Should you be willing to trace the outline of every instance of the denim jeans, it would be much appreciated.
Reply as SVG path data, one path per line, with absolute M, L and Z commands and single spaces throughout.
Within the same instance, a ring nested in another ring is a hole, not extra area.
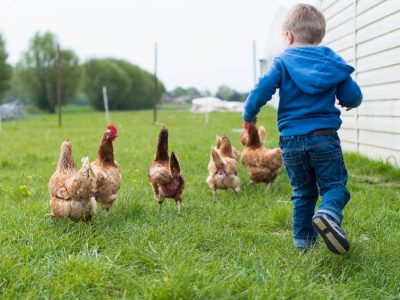
M 309 246 L 315 243 L 317 239 L 317 232 L 312 225 L 312 219 L 315 214 L 325 214 L 340 225 L 343 217 L 342 211 L 350 198 L 350 194 L 346 187 L 348 177 L 346 168 L 344 164 L 343 156 L 339 138 L 337 132 L 333 130 L 325 130 L 299 136 L 280 136 L 280 146 L 282 150 L 283 161 L 292 186 L 293 220 L 293 225 L 294 229 L 293 236 L 295 246 L 302 248 Z M 319 193 L 322 197 L 321 202 L 316 212 L 314 212 Z

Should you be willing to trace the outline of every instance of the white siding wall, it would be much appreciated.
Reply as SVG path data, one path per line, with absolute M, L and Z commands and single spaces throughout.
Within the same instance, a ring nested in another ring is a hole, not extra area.
M 349 151 L 357 151 L 372 158 L 387 160 L 400 166 L 400 0 L 321 0 L 321 8 L 325 15 L 327 22 L 327 33 L 323 43 L 338 52 L 347 62 L 355 67 L 356 71 L 353 75 L 361 87 L 364 95 L 363 104 L 356 110 L 342 113 L 343 124 L 340 133 L 344 148 Z

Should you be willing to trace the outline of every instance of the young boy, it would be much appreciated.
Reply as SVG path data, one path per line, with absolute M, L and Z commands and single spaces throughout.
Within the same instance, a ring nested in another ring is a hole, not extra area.
M 283 161 L 292 186 L 294 245 L 303 251 L 317 242 L 317 232 L 321 235 L 330 251 L 337 254 L 345 254 L 350 248 L 345 233 L 340 226 L 343 218 L 342 211 L 350 198 L 350 194 L 346 187 L 348 177 L 337 132 L 341 125 L 340 110 L 335 107 L 335 98 L 339 100 L 339 105 L 349 110 L 360 105 L 363 97 L 359 87 L 349 75 L 355 70 L 332 50 L 323 46 L 319 46 L 325 34 L 326 24 L 323 14 L 311 5 L 297 4 L 288 14 L 284 22 L 283 28 L 287 49 L 274 60 L 268 72 L 260 78 L 259 82 L 250 93 L 244 105 L 243 119 L 245 123 L 253 123 L 260 110 L 278 89 L 280 98 L 278 113 L 278 127 L 280 134 L 280 144 L 283 154 Z M 320 193 L 322 197 L 321 205 L 314 211 Z

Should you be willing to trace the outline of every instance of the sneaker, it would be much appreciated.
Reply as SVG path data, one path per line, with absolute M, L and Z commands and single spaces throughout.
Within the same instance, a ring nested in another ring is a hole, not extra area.
M 328 217 L 324 215 L 318 215 L 313 218 L 313 224 L 315 228 L 324 240 L 326 245 L 330 251 L 336 254 L 340 254 L 342 255 L 348 252 L 350 248 L 350 246 L 345 233 L 342 228 Z

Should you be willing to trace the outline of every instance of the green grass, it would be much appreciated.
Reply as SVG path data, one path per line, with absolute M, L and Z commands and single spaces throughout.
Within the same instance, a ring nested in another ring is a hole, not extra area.
M 46 215 L 50 210 L 46 185 L 55 167 L 61 142 L 67 138 L 72 139 L 75 161 L 86 155 L 95 158 L 100 137 L 105 127 L 103 114 L 92 112 L 65 114 L 63 129 L 56 128 L 57 116 L 41 115 L 18 122 L 3 124 L 3 130 L 0 134 L 0 299 L 38 298 L 67 299 L 113 298 L 202 299 L 294 299 L 398 299 L 400 295 L 400 171 L 380 163 L 371 161 L 356 155 L 346 155 L 346 162 L 350 175 L 349 188 L 353 196 L 345 210 L 344 227 L 351 241 L 352 250 L 345 256 L 330 254 L 323 243 L 306 253 L 299 253 L 292 247 L 290 186 L 284 172 L 268 192 L 264 185 L 251 186 L 241 165 L 242 192 L 237 198 L 231 191 L 218 191 L 218 204 L 211 204 L 211 194 L 205 182 L 210 146 L 214 143 L 216 134 L 228 133 L 235 146 L 239 146 L 238 134 L 231 131 L 242 124 L 238 113 L 212 113 L 207 127 L 202 115 L 180 112 L 160 111 L 159 120 L 168 124 L 170 131 L 170 149 L 176 152 L 187 180 L 187 188 L 184 194 L 183 217 L 178 217 L 173 201 L 166 202 L 160 215 L 146 177 L 147 167 L 152 160 L 159 128 L 151 125 L 151 112 L 123 112 L 110 114 L 121 131 L 115 145 L 115 154 L 122 171 L 123 181 L 118 200 L 106 218 L 99 209 L 90 229 L 83 223 L 73 223 L 68 220 L 52 220 Z M 274 111 L 264 110 L 259 121 L 267 126 L 269 146 L 277 146 Z

